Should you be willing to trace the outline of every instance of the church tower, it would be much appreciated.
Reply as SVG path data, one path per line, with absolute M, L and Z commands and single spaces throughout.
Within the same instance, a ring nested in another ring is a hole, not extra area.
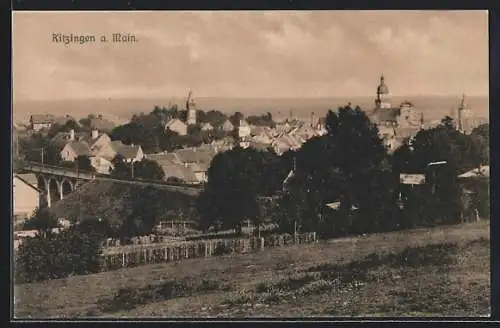
M 391 108 L 389 91 L 388 87 L 385 83 L 385 79 L 383 75 L 381 75 L 380 80 L 380 82 L 377 88 L 375 103 L 375 107 L 376 109 L 383 108 Z
M 463 93 L 462 97 L 461 102 L 458 108 L 457 128 L 460 132 L 464 132 L 466 130 L 467 122 L 470 113 L 465 103 L 465 96 Z
M 193 92 L 189 91 L 188 98 L 186 102 L 187 119 L 186 123 L 188 124 L 186 125 L 195 125 L 196 123 L 196 106 L 194 101 L 192 98 L 192 93 Z

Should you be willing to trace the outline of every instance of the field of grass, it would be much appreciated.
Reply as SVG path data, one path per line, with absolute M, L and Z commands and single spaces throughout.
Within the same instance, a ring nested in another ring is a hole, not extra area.
M 260 253 L 232 255 L 210 258 L 187 260 L 183 262 L 144 266 L 85 276 L 78 276 L 40 283 L 15 286 L 15 318 L 133 317 L 227 317 L 233 318 L 252 317 L 368 316 L 488 316 L 490 312 L 490 253 L 489 220 L 459 225 L 370 235 L 362 237 L 331 240 L 312 245 L 286 247 L 266 250 Z

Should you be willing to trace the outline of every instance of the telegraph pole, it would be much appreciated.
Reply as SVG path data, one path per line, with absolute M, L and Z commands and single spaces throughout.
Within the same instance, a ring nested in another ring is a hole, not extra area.
M 36 148 L 33 150 L 41 150 L 41 162 L 43 166 L 44 162 L 44 147 L 40 147 L 42 148 Z

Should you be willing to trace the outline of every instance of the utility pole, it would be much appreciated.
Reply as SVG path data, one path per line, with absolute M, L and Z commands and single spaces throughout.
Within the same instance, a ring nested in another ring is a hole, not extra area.
M 41 150 L 41 162 L 43 166 L 44 162 L 44 147 L 40 147 L 42 148 L 36 148 L 33 150 Z
M 131 163 L 131 177 L 133 181 L 134 178 L 134 160 L 132 160 Z

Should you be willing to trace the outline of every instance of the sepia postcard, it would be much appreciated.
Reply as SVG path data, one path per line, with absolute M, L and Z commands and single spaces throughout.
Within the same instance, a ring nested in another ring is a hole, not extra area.
M 489 317 L 491 312 L 490 225 L 488 11 L 432 11 L 14 11 L 12 17 L 12 71 L 13 75 L 12 140 L 12 209 L 13 319 L 34 319 L 210 319 L 321 320 L 387 318 L 406 320 L 413 318 Z

